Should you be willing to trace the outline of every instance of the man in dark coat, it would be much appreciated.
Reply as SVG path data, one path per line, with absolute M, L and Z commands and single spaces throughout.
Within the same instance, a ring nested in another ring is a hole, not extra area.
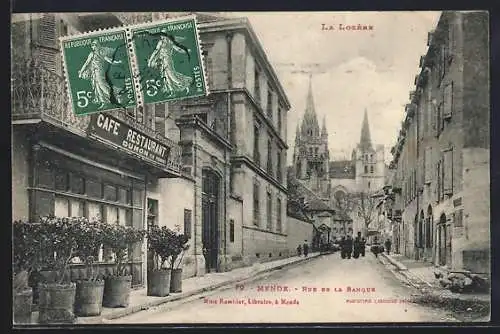
M 350 259 L 352 254 L 353 242 L 353 240 L 351 236 L 349 234 L 346 238 L 344 245 L 345 245 L 345 253 L 347 258 Z
M 308 255 L 309 250 L 309 246 L 307 242 L 307 240 L 305 240 L 303 246 L 303 252 L 305 257 L 309 256 Z
M 361 232 L 358 232 L 356 238 L 354 239 L 354 243 L 353 247 L 354 247 L 353 252 L 353 256 L 356 260 L 358 258 L 361 252 L 361 241 L 362 243 L 361 236 Z
M 360 252 L 362 257 L 366 256 L 365 255 L 366 243 L 366 239 L 364 237 L 361 239 Z
M 345 248 L 345 236 L 342 236 L 340 242 L 339 242 L 341 257 L 343 259 L 345 259 L 346 255 Z
M 385 249 L 388 255 L 390 255 L 390 252 L 392 243 L 390 239 L 388 238 L 385 242 Z

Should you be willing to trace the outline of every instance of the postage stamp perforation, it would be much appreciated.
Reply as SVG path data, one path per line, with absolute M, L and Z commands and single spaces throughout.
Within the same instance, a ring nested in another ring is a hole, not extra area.
M 137 58 L 133 44 L 133 34 L 130 28 L 132 26 L 124 27 L 126 34 L 127 43 L 127 47 L 130 57 L 131 65 L 133 73 L 132 77 L 136 92 L 137 96 L 137 107 L 143 108 L 144 102 L 142 93 L 142 89 L 140 89 L 141 84 L 139 74 L 138 76 L 139 71 L 139 67 L 137 63 Z
M 198 24 L 197 19 L 195 15 L 192 16 L 194 16 L 196 36 L 197 36 L 197 46 L 200 52 L 200 64 L 202 68 L 203 78 L 205 86 L 205 92 L 206 92 L 205 96 L 207 96 L 210 94 L 210 90 L 207 72 L 206 69 L 205 56 L 203 50 L 203 48 L 201 44 L 200 31 Z

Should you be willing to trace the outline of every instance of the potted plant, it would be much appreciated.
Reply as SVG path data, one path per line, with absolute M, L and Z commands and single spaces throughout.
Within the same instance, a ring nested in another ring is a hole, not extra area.
M 33 296 L 33 290 L 28 283 L 30 275 L 35 268 L 38 262 L 38 253 L 37 236 L 39 232 L 37 230 L 38 224 L 19 221 L 13 222 L 13 257 L 12 261 L 13 267 L 13 311 L 14 323 L 30 323 L 31 319 Z
M 169 295 L 170 291 L 171 267 L 166 265 L 167 260 L 171 258 L 172 254 L 171 240 L 173 236 L 173 232 L 164 226 L 161 228 L 155 225 L 150 225 L 148 233 L 148 248 L 153 254 L 153 267 L 148 271 L 147 296 L 157 296 L 161 297 Z
M 41 218 L 38 233 L 40 244 L 39 250 L 45 265 L 45 269 L 52 271 L 53 274 L 47 282 L 39 283 L 39 323 L 73 323 L 75 318 L 74 311 L 76 284 L 71 282 L 69 276 L 68 267 L 70 262 L 75 255 L 76 245 L 76 241 L 79 236 L 75 218 L 60 218 L 51 216 Z
M 188 237 L 185 235 L 180 233 L 180 226 L 176 225 L 176 231 L 171 231 L 170 242 L 171 254 L 170 258 L 171 276 L 170 288 L 170 292 L 182 292 L 182 261 L 185 253 L 189 247 L 188 243 Z
M 102 303 L 104 288 L 104 280 L 98 275 L 99 273 L 95 265 L 103 239 L 102 222 L 95 220 L 89 220 L 85 218 L 78 218 L 77 223 L 79 237 L 77 238 L 76 254 L 74 254 L 84 262 L 86 269 L 86 277 L 77 281 L 76 284 L 75 310 L 76 316 L 97 316 L 101 314 L 102 308 Z
M 105 282 L 103 300 L 103 306 L 112 308 L 119 307 L 127 307 L 129 303 L 132 278 L 127 269 L 128 250 L 129 246 L 141 241 L 144 236 L 143 231 L 132 228 L 119 225 L 103 224 L 103 247 L 110 249 L 114 253 L 115 267 L 115 273 L 105 278 Z

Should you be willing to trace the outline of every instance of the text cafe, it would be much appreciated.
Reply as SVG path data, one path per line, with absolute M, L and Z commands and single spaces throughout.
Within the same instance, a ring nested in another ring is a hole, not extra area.
M 34 162 L 30 179 L 29 194 L 30 201 L 29 208 L 31 219 L 42 216 L 53 215 L 60 217 L 79 216 L 90 218 L 101 218 L 104 223 L 112 224 L 116 223 L 140 229 L 146 229 L 147 204 L 150 193 L 150 185 L 158 184 L 159 178 L 177 176 L 176 171 L 167 166 L 172 147 L 166 138 L 158 138 L 152 130 L 145 129 L 129 120 L 123 115 L 110 115 L 110 113 L 99 113 L 88 116 L 88 126 L 86 135 L 75 135 L 61 128 L 40 129 L 33 140 L 32 158 L 27 160 Z M 146 261 L 144 254 L 144 244 L 137 244 L 129 254 L 129 271 L 132 276 L 132 286 L 140 286 L 144 284 Z M 112 258 L 103 249 L 99 255 L 99 270 L 109 274 L 113 268 Z M 76 279 L 86 274 L 83 265 L 76 263 L 71 265 L 71 276 Z

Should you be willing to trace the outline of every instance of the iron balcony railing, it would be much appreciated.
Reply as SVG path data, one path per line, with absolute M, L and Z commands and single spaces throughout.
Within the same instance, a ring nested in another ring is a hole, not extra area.
M 12 119 L 13 123 L 36 121 L 41 121 L 49 123 L 83 137 L 87 137 L 87 131 L 90 121 L 90 115 L 76 116 L 71 109 L 64 80 L 61 76 L 33 60 L 13 64 L 12 73 Z M 123 121 L 133 128 L 157 140 L 171 149 L 170 157 L 167 163 L 166 169 L 177 174 L 181 171 L 181 150 L 179 145 L 144 124 L 138 122 L 132 117 L 119 110 L 106 112 Z

